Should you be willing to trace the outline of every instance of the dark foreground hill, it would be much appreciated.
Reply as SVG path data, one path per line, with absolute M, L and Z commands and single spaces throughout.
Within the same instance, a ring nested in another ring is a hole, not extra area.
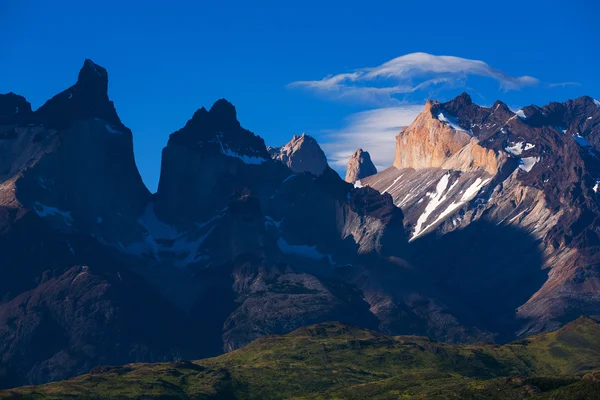
M 97 367 L 91 373 L 64 381 L 38 386 L 30 386 L 0 392 L 0 398 L 25 399 L 289 399 L 388 399 L 406 398 L 439 399 L 600 399 L 600 372 L 593 371 L 600 368 L 600 324 L 591 319 L 582 317 L 558 330 L 504 345 L 484 344 L 461 345 L 447 344 L 416 336 L 391 336 L 339 323 L 324 323 L 302 328 L 283 336 L 265 336 L 240 349 L 218 357 L 191 362 L 187 361 L 150 364 L 131 364 L 120 367 Z

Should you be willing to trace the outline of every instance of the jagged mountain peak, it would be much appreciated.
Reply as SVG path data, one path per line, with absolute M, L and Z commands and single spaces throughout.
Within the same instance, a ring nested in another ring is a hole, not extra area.
M 569 100 L 568 100 L 564 103 L 572 103 L 586 105 L 595 105 L 596 107 L 600 107 L 600 102 L 597 100 L 588 95 L 584 95 L 575 99 Z
M 477 113 L 483 108 L 473 102 L 471 97 L 465 91 L 456 97 L 446 102 L 442 103 L 438 103 L 437 106 L 433 107 L 433 112 L 435 113 L 444 112 L 449 113 L 461 119 L 466 119 L 472 115 Z
M 81 86 L 95 87 L 99 92 L 107 93 L 108 87 L 108 74 L 106 69 L 96 64 L 90 59 L 86 59 L 79 73 L 77 83 Z
M 345 178 L 346 182 L 353 183 L 359 180 L 375 174 L 377 173 L 377 170 L 371 159 L 370 154 L 359 147 L 351 156 L 348 163 L 346 176 Z
M 232 121 L 237 122 L 237 115 L 235 106 L 230 102 L 223 98 L 216 101 L 211 108 L 209 112 L 213 118 L 231 122 Z
M 471 96 L 466 92 L 462 92 L 462 93 L 447 103 L 447 104 L 452 103 L 453 103 L 457 105 L 465 106 L 472 105 L 473 103 Z
M 235 106 L 224 98 L 223 98 L 216 101 L 208 111 L 204 106 L 203 106 L 195 112 L 193 116 L 186 125 L 196 130 L 211 131 L 232 131 L 240 128 L 240 124 L 237 118 Z
M 208 111 L 204 106 L 198 109 L 184 127 L 170 135 L 169 144 L 177 144 L 203 152 L 220 153 L 237 157 L 249 156 L 257 159 L 248 163 L 260 163 L 269 158 L 264 141 L 261 137 L 242 127 L 238 120 L 234 105 L 225 99 L 218 99 Z
M 239 129 L 243 129 L 237 119 L 237 115 L 235 106 L 224 98 L 216 101 L 209 110 L 203 106 L 194 113 L 192 117 L 181 130 L 175 132 L 172 136 L 183 130 L 193 131 L 197 133 L 200 132 L 211 135 L 217 132 L 226 134 Z
M 90 60 L 86 59 L 79 73 L 77 82 L 70 87 L 49 100 L 35 112 L 35 121 L 49 127 L 61 129 L 68 128 L 74 121 L 97 118 L 107 121 L 121 131 L 129 131 L 122 123 L 116 112 L 113 102 L 108 98 L 108 74 L 106 70 Z
M 24 117 L 32 112 L 30 103 L 23 97 L 12 92 L 5 94 L 0 94 L 0 123 L 6 123 L 6 124 L 18 122 Z
M 502 111 L 507 113 L 514 114 L 510 109 L 507 104 L 503 102 L 500 100 L 496 100 L 491 107 L 494 113 L 495 112 Z
M 274 148 L 270 147 L 268 150 L 272 158 L 281 162 L 289 167 L 295 173 L 309 172 L 319 177 L 328 166 L 326 157 L 315 138 L 302 132 L 302 135 L 294 135 L 291 141 L 279 148 Z

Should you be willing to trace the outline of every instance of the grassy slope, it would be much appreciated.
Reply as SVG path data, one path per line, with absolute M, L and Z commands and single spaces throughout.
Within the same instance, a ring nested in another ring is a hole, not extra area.
M 279 399 L 284 398 L 309 399 L 393 399 L 397 398 L 484 399 L 556 398 L 593 399 L 594 393 L 600 394 L 600 374 L 589 374 L 582 380 L 584 373 L 600 367 L 600 324 L 586 318 L 581 318 L 559 330 L 506 345 L 455 345 L 439 343 L 420 337 L 393 337 L 336 323 L 322 324 L 300 329 L 288 335 L 264 337 L 239 350 L 211 359 L 189 362 L 149 364 L 132 364 L 45 385 L 21 388 L 0 392 L 0 398 L 57 399 L 73 398 L 114 399 L 144 398 L 151 399 Z

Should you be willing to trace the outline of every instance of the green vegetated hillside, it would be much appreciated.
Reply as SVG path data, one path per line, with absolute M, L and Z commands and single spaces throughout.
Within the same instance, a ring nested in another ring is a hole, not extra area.
M 299 329 L 287 335 L 262 337 L 241 349 L 212 359 L 150 364 L 131 364 L 120 367 L 97 367 L 91 373 L 61 382 L 12 389 L 0 392 L 0 398 L 47 399 L 370 399 L 520 399 L 524 398 L 547 399 L 600 399 L 600 372 L 593 371 L 600 368 L 600 324 L 591 319 L 582 317 L 559 330 L 504 345 L 481 344 L 457 345 L 436 342 L 423 337 L 404 336 L 394 337 L 337 323 L 325 323 Z

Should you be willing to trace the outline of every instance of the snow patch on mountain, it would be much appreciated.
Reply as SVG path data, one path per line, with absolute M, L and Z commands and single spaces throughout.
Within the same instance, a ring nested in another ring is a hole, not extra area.
M 266 227 L 270 224 L 276 227 L 277 228 L 279 228 L 282 221 L 276 221 L 272 218 L 268 216 L 265 216 L 265 227 Z
M 268 161 L 266 158 L 255 156 L 240 154 L 234 151 L 227 146 L 222 143 L 220 139 L 223 135 L 217 135 L 216 141 L 220 144 L 221 153 L 227 156 L 239 159 L 246 164 L 253 165 L 258 165 Z
M 434 226 L 439 222 L 445 219 L 448 215 L 452 214 L 455 210 L 461 207 L 473 198 L 481 189 L 491 179 L 482 179 L 478 177 L 464 192 L 461 198 L 458 202 L 452 202 L 444 211 L 440 213 L 436 220 L 423 229 L 422 232 L 426 232 L 430 228 Z
M 144 240 L 127 245 L 120 243 L 117 246 L 123 251 L 134 256 L 151 258 L 160 263 L 168 259 L 170 264 L 180 267 L 184 267 L 202 259 L 205 255 L 201 253 L 200 248 L 203 243 L 216 227 L 214 223 L 224 215 L 222 212 L 217 214 L 207 221 L 196 225 L 197 230 L 193 232 L 180 232 L 172 226 L 161 221 L 155 214 L 153 204 L 149 204 L 138 222 L 145 229 Z
M 33 209 L 40 217 L 45 218 L 54 218 L 58 217 L 63 219 L 66 224 L 70 226 L 73 222 L 73 218 L 70 212 L 61 210 L 55 207 L 49 206 L 35 201 Z
M 246 164 L 256 165 L 261 164 L 267 161 L 267 159 L 260 157 L 251 156 L 239 154 L 226 147 L 222 147 L 222 153 L 227 156 L 237 158 L 239 159 Z
M 459 125 L 458 120 L 457 118 L 451 115 L 446 113 L 441 112 L 437 115 L 437 119 L 445 123 L 451 127 L 453 129 L 457 131 L 460 131 L 473 135 L 471 131 L 470 130 L 466 130 Z
M 525 157 L 520 160 L 519 165 L 519 169 L 520 169 L 525 172 L 530 172 L 531 170 L 537 162 L 539 162 L 540 158 L 538 157 Z
M 510 145 L 506 147 L 505 146 L 505 151 L 510 154 L 514 156 L 518 156 L 522 154 L 523 151 L 526 151 L 531 149 L 535 147 L 535 144 L 526 143 L 522 142 L 517 142 L 519 143 L 509 143 Z
M 391 188 L 395 186 L 396 184 L 401 178 L 403 174 L 400 174 L 392 183 L 391 185 L 382 191 L 382 193 L 384 193 L 388 192 Z
M 450 177 L 450 173 L 446 173 L 448 174 L 443 175 L 439 182 L 437 183 L 435 192 L 430 195 L 431 199 L 426 206 L 424 211 L 419 217 L 415 226 L 414 232 L 412 238 L 409 240 L 413 240 L 425 231 L 422 229 L 423 225 L 427 220 L 431 214 L 446 198 L 444 193 L 448 187 Z
M 300 245 L 292 245 L 288 243 L 282 238 L 280 237 L 277 243 L 281 251 L 285 254 L 294 255 L 307 258 L 318 260 L 325 258 L 326 256 L 319 252 L 316 248 L 316 246 Z
M 124 133 L 118 130 L 114 129 L 111 125 L 107 123 L 105 126 L 106 129 L 109 133 L 114 134 L 123 135 Z

